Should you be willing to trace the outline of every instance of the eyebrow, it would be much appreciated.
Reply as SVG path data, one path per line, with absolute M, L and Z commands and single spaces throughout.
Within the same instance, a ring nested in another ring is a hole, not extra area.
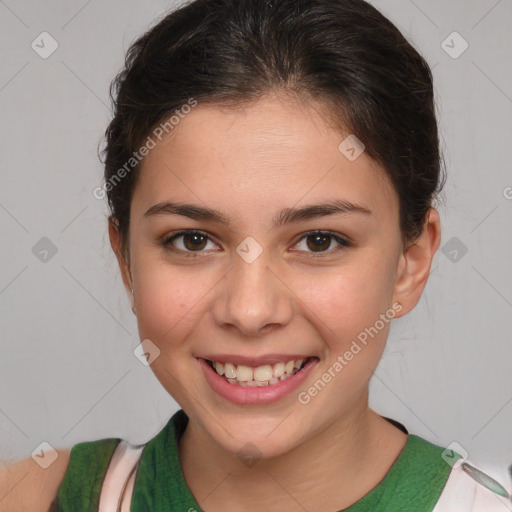
M 344 200 L 333 200 L 323 203 L 310 205 L 299 208 L 285 208 L 279 211 L 273 220 L 273 226 L 276 227 L 291 223 L 296 223 L 305 220 L 340 214 L 353 213 L 368 215 L 372 215 L 372 211 L 364 206 L 360 205 Z M 199 205 L 164 201 L 151 207 L 144 213 L 143 217 L 147 218 L 158 215 L 178 215 L 187 217 L 196 220 L 201 220 L 217 222 L 229 226 L 232 222 L 232 218 L 220 211 Z

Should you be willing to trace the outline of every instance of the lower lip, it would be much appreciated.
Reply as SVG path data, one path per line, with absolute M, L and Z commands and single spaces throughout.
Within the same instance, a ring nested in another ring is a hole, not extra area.
M 214 391 L 224 398 L 236 404 L 263 404 L 275 402 L 288 395 L 298 388 L 308 376 L 318 361 L 316 358 L 309 359 L 302 369 L 290 377 L 285 380 L 272 385 L 257 387 L 242 386 L 235 384 L 230 384 L 212 368 L 206 360 L 202 358 L 196 358 L 205 373 L 206 379 Z

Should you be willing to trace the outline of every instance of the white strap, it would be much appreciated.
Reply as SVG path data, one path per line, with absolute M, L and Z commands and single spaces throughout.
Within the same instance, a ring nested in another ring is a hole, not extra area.
M 138 463 L 133 469 L 131 473 L 124 492 L 122 498 L 122 503 L 120 508 L 120 512 L 130 512 L 131 502 L 134 488 L 134 484 L 138 467 Z
M 115 449 L 108 467 L 104 478 L 100 493 L 99 506 L 99 512 L 129 512 L 130 505 L 133 492 L 133 488 L 137 467 L 145 445 L 141 445 L 135 446 L 124 440 L 121 440 Z
M 462 460 L 458 460 L 454 465 L 441 495 L 437 503 L 432 512 L 508 512 L 512 511 L 512 504 L 472 478 L 462 468 Z

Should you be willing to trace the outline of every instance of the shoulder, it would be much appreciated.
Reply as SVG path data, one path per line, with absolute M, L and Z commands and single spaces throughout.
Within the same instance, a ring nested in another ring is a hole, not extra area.
M 61 512 L 66 512 L 74 510 L 88 510 L 97 505 L 103 479 L 117 445 L 121 442 L 121 438 L 108 438 L 80 443 L 74 445 L 70 452 L 68 467 L 56 494 L 54 507 Z
M 0 468 L 0 512 L 11 512 L 15 510 L 19 512 L 47 512 L 50 505 L 56 494 L 66 472 L 70 456 L 71 449 L 57 449 L 54 454 L 55 460 L 48 466 L 38 464 L 33 458 L 26 458 Z
M 68 469 L 60 487 L 51 512 L 75 512 L 79 510 L 98 510 L 101 502 L 102 510 L 109 510 L 112 499 L 116 503 L 120 496 L 126 494 L 129 487 L 145 496 L 156 484 L 157 479 L 162 480 L 162 470 L 166 471 L 169 464 L 168 450 L 173 444 L 175 419 L 181 415 L 174 415 L 159 433 L 144 444 L 132 444 L 128 440 L 117 438 L 109 438 L 75 444 L 71 451 Z M 140 465 L 143 469 L 142 474 L 139 470 Z
M 495 479 L 461 457 L 454 464 L 439 500 L 433 512 L 512 512 L 512 505 L 508 491 Z
M 477 467 L 470 461 L 452 449 L 451 445 L 446 448 L 436 445 L 417 435 L 410 435 L 406 449 L 400 459 L 402 471 L 399 472 L 400 480 L 395 489 L 403 494 L 414 498 L 414 502 L 429 503 L 424 508 L 435 512 L 512 512 L 512 505 L 508 491 L 500 483 Z
M 462 457 L 451 444 L 445 449 L 418 436 L 410 436 L 415 453 L 424 455 L 418 459 L 429 460 L 431 466 L 436 467 L 446 475 L 435 505 L 432 512 L 512 512 L 512 505 L 510 493 L 502 484 L 473 464 L 467 457 L 467 453 Z

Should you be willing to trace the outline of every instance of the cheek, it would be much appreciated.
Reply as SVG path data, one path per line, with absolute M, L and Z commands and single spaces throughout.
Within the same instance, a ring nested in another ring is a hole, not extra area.
M 346 342 L 348 338 L 357 336 L 362 330 L 373 325 L 390 308 L 393 294 L 394 274 L 393 260 L 384 256 L 380 258 L 368 251 L 350 263 L 324 274 L 318 274 L 319 278 L 305 280 L 302 290 L 301 299 L 316 316 L 324 323 L 326 339 L 337 339 Z
M 137 318 L 141 339 L 148 338 L 159 346 L 174 345 L 186 337 L 192 327 L 198 323 L 198 318 L 203 312 L 204 305 L 208 299 L 208 295 L 205 296 L 206 291 L 214 285 L 209 286 L 207 277 L 200 270 L 189 268 L 185 270 L 151 259 L 142 257 L 135 263 L 136 273 L 136 302 Z

